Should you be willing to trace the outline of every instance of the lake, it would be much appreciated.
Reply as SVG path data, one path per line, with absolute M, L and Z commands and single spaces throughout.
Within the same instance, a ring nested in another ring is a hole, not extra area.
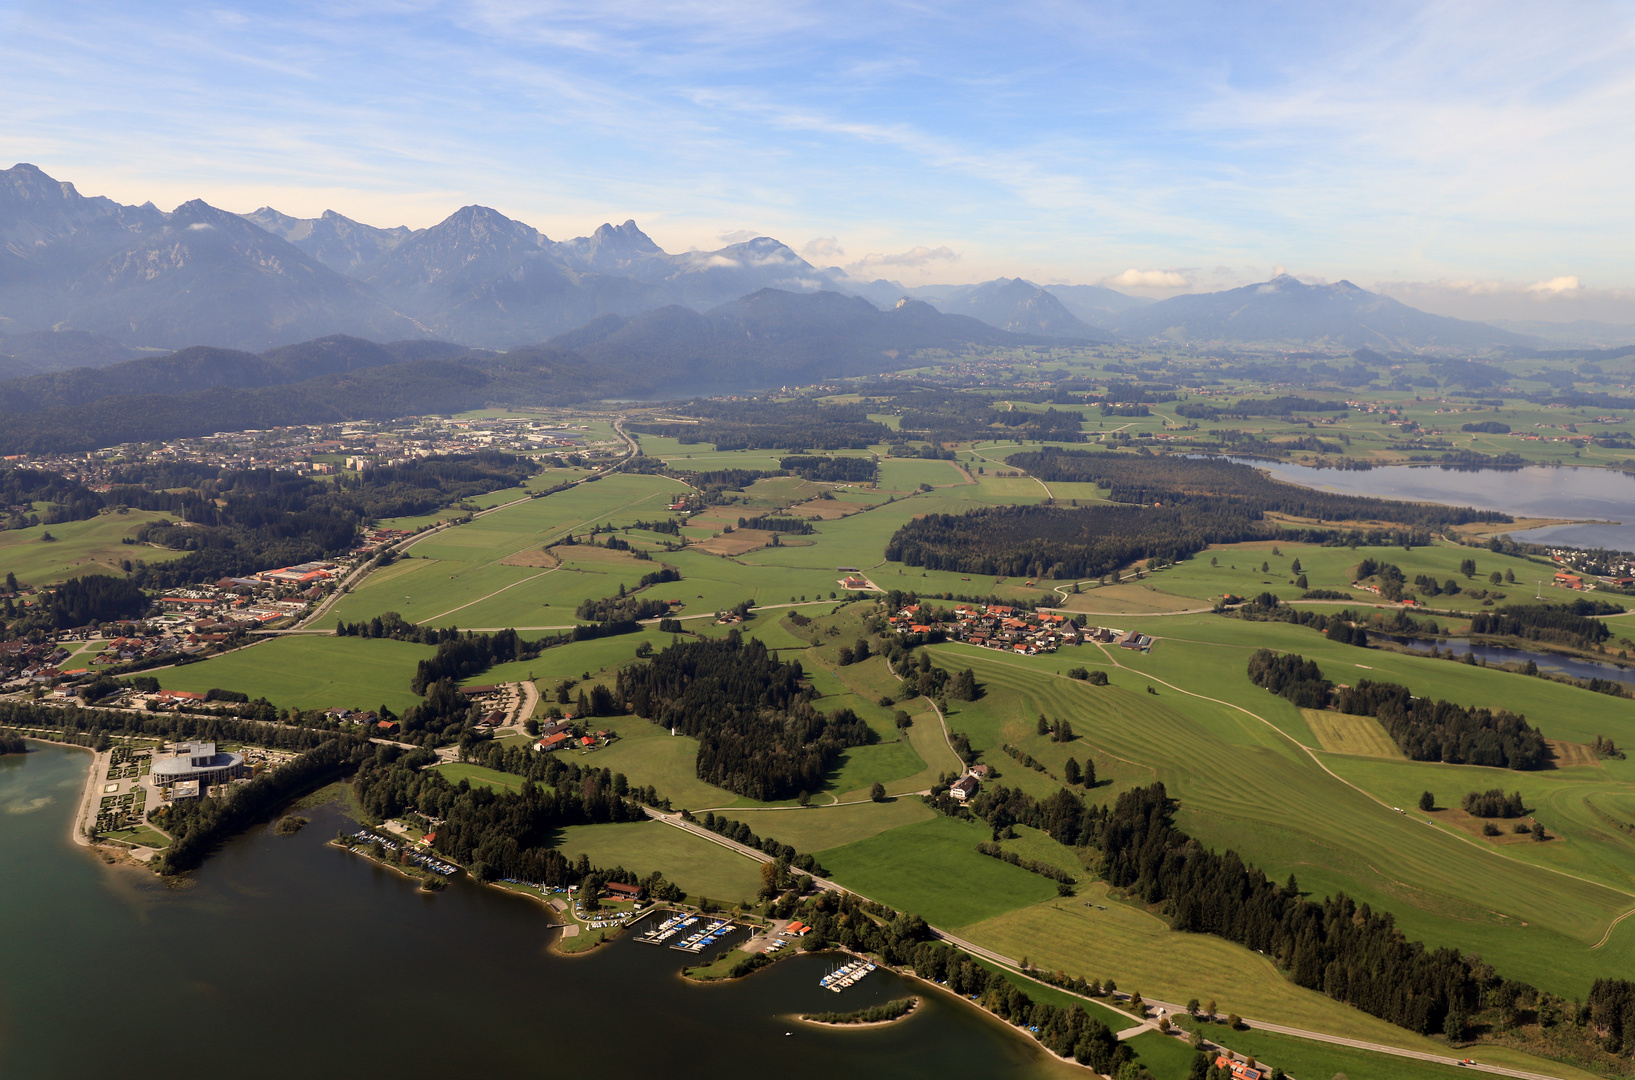
M 345 819 L 332 807 L 309 811 L 313 824 L 294 837 L 276 837 L 264 826 L 229 843 L 180 889 L 169 889 L 146 871 L 104 865 L 69 838 L 69 823 L 92 757 L 85 752 L 36 743 L 32 754 L 0 756 L 0 1073 L 9 1080 L 175 1076 L 207 1071 L 240 1078 L 474 1077 L 523 1075 L 654 1076 L 685 1080 L 776 1074 L 779 1078 L 1034 1077 L 1061 1075 L 1065 1067 L 996 1021 L 940 994 L 930 994 L 917 1013 L 896 1026 L 826 1032 L 787 1020 L 790 1013 L 857 1009 L 917 991 L 906 979 L 881 971 L 838 996 L 816 985 L 832 960 L 823 956 L 794 956 L 747 980 L 707 987 L 686 983 L 677 974 L 691 956 L 625 939 L 583 957 L 555 957 L 539 903 L 460 880 L 434 895 L 360 857 L 326 846 Z
M 1524 664 L 1531 659 L 1540 670 L 1584 680 L 1599 678 L 1635 686 L 1635 669 L 1620 667 L 1614 664 L 1563 656 L 1546 652 L 1494 645 L 1473 645 L 1469 640 L 1456 638 L 1439 641 L 1386 635 L 1393 642 L 1425 653 L 1435 648 L 1462 656 L 1468 653 L 1495 665 L 1506 663 Z
M 1466 506 L 1501 511 L 1515 516 L 1605 521 L 1617 524 L 1560 525 L 1512 533 L 1516 540 L 1539 544 L 1635 551 L 1635 475 L 1600 468 L 1531 466 L 1514 469 L 1461 471 L 1432 466 L 1390 466 L 1358 471 L 1320 468 L 1254 459 L 1232 458 L 1261 469 L 1280 480 L 1335 493 Z

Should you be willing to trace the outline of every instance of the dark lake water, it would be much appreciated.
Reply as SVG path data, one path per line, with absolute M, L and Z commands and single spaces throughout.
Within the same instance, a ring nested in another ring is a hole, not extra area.
M 326 846 L 342 820 L 333 809 L 312 812 L 313 824 L 295 837 L 275 837 L 264 827 L 231 843 L 198 871 L 192 888 L 168 890 L 144 871 L 106 867 L 71 842 L 68 826 L 91 760 L 87 753 L 34 743 L 35 753 L 0 757 L 0 1070 L 6 1080 L 172 1077 L 202 1072 L 242 1078 L 449 1078 L 499 1076 L 661 1076 L 673 1080 L 774 1076 L 788 1078 L 1040 1077 L 1060 1068 L 1004 1026 L 937 994 L 903 1024 L 858 1031 L 819 1031 L 784 1019 L 789 1013 L 856 1009 L 916 991 L 907 981 L 881 971 L 839 996 L 816 986 L 831 960 L 820 956 L 791 958 L 746 981 L 698 987 L 678 978 L 687 955 L 625 940 L 581 958 L 548 954 L 549 933 L 536 902 L 462 882 L 434 895 L 360 858 Z
M 1390 636 L 1391 641 L 1419 651 L 1428 652 L 1434 647 L 1462 656 L 1469 652 L 1491 664 L 1512 663 L 1524 664 L 1530 659 L 1543 671 L 1584 679 L 1600 678 L 1614 680 L 1635 686 L 1635 668 L 1621 668 L 1614 664 L 1584 660 L 1542 652 L 1492 645 L 1473 645 L 1465 639 L 1451 639 L 1439 641 Z
M 1459 471 L 1437 467 L 1393 466 L 1361 471 L 1326 469 L 1253 459 L 1234 459 L 1250 464 L 1281 480 L 1335 493 L 1467 506 L 1505 512 L 1515 516 L 1584 519 L 1617 523 L 1554 526 L 1511 534 L 1517 539 L 1539 544 L 1635 551 L 1635 475 L 1597 468 L 1532 466 L 1506 470 Z

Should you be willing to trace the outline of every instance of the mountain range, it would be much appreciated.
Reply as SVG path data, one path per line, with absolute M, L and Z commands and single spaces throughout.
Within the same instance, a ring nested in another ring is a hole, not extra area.
M 973 285 L 908 287 L 892 280 L 857 280 L 838 267 L 817 267 L 774 238 L 759 237 L 713 251 L 665 252 L 632 221 L 603 225 L 589 236 L 559 241 L 485 206 L 465 206 L 429 229 L 375 228 L 328 210 L 318 218 L 295 218 L 268 206 L 241 216 L 194 199 L 169 212 L 86 196 L 30 164 L 0 171 L 0 377 L 108 364 L 142 353 L 203 345 L 255 353 L 336 333 L 384 342 L 437 338 L 476 348 L 505 349 L 571 336 L 590 350 L 633 347 L 665 328 L 698 346 L 702 373 L 744 366 L 751 342 L 780 340 L 786 368 L 800 349 L 815 357 L 826 347 L 816 337 L 795 348 L 795 324 L 779 329 L 750 312 L 795 312 L 766 298 L 731 315 L 716 310 L 769 289 L 785 295 L 829 295 L 868 304 L 875 313 L 847 332 L 846 364 L 899 349 L 911 339 L 900 332 L 931 309 L 969 321 L 940 324 L 931 336 L 945 345 L 993 344 L 988 329 L 1057 341 L 1249 342 L 1401 351 L 1432 347 L 1474 349 L 1530 344 L 1529 339 L 1491 326 L 1428 314 L 1346 282 L 1314 286 L 1287 276 L 1236 289 L 1153 302 L 1094 285 L 1046 285 L 1010 277 Z M 905 298 L 921 316 L 893 314 Z

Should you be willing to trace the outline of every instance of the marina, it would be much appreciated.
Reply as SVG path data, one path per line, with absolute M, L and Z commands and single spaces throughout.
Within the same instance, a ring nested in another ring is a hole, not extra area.
M 694 954 L 700 953 L 707 947 L 737 929 L 734 925 L 724 920 L 714 920 L 703 929 L 694 932 L 679 942 L 670 946 L 673 949 Z M 689 922 L 698 922 L 696 918 Z
M 692 916 L 685 913 L 673 913 L 657 926 L 646 931 L 635 939 L 639 943 L 656 945 L 662 944 L 699 921 L 697 916 Z
M 857 983 L 876 970 L 876 965 L 865 960 L 858 959 L 833 968 L 819 981 L 819 985 L 828 990 L 838 993 Z

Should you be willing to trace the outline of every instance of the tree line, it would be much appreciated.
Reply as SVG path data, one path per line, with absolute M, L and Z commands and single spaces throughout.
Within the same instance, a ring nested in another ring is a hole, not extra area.
M 1263 648 L 1252 655 L 1247 665 L 1250 680 L 1302 708 L 1323 709 L 1332 702 L 1344 714 L 1374 716 L 1409 759 L 1530 770 L 1546 767 L 1550 754 L 1542 734 L 1527 724 L 1525 717 L 1502 709 L 1468 708 L 1448 701 L 1414 697 L 1406 686 L 1363 679 L 1351 687 L 1337 687 L 1323 676 L 1317 664 L 1296 654 L 1277 654 Z
M 746 639 L 735 629 L 724 638 L 674 643 L 649 661 L 620 670 L 616 693 L 637 715 L 700 740 L 695 772 L 701 780 L 757 800 L 774 801 L 820 790 L 825 775 L 845 748 L 867 744 L 874 736 L 867 723 L 845 708 L 827 716 L 811 707 L 813 692 L 804 682 L 800 664 L 777 661 L 759 639 Z
M 1612 635 L 1604 620 L 1593 616 L 1620 613 L 1623 608 L 1603 601 L 1594 601 L 1580 598 L 1565 606 L 1525 605 L 1508 605 L 1491 612 L 1478 612 L 1472 616 L 1470 633 L 1474 635 L 1508 636 L 1587 649 L 1604 642 Z

